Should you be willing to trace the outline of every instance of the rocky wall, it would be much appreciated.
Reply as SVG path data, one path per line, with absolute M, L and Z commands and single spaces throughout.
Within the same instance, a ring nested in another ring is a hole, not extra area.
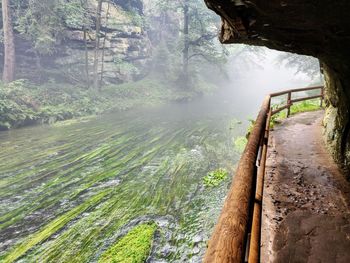
M 343 166 L 348 173 L 350 166 L 350 65 L 350 20 L 349 12 L 350 8 L 350 2 L 345 0 L 334 1 L 328 0 L 272 0 L 268 1 L 260 0 L 234 0 L 230 1 L 220 0 L 205 0 L 208 7 L 222 17 L 222 28 L 219 39 L 223 43 L 242 43 L 263 46 L 279 50 L 314 56 L 319 58 L 324 69 L 326 84 L 326 103 L 327 107 L 324 122 L 324 131 L 325 139 L 336 161 Z
M 103 81 L 105 84 L 114 83 L 121 83 L 142 78 L 147 74 L 149 69 L 148 64 L 151 60 L 152 50 L 151 43 L 143 22 L 143 2 L 140 0 L 124 1 L 113 0 L 108 8 L 107 2 L 103 2 L 101 15 L 102 19 L 101 23 L 99 59 L 99 72 L 101 75 L 102 67 L 102 56 L 104 61 L 103 70 Z M 23 78 L 30 79 L 36 82 L 45 82 L 51 79 L 58 81 L 76 83 L 82 83 L 86 82 L 86 68 L 85 57 L 86 53 L 85 48 L 87 48 L 89 73 L 90 83 L 93 76 L 93 67 L 95 48 L 95 25 L 91 25 L 87 33 L 87 45 L 85 45 L 84 36 L 84 32 L 82 28 L 73 29 L 67 27 L 63 40 L 54 47 L 54 53 L 47 55 L 38 55 L 34 50 L 30 42 L 24 39 L 21 35 L 17 34 L 15 43 L 16 49 L 17 78 Z M 94 15 L 95 15 L 97 4 L 97 0 L 89 0 L 89 8 L 91 16 L 91 21 L 95 21 Z

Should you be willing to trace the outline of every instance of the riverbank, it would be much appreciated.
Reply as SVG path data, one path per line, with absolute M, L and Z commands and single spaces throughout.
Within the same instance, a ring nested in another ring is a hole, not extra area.
M 187 101 L 199 96 L 212 88 L 206 84 L 197 85 L 202 88 L 195 88 L 192 90 L 185 90 L 177 88 L 159 79 L 153 78 L 147 78 L 136 82 L 107 86 L 98 91 L 77 85 L 57 83 L 48 83 L 41 85 L 36 85 L 24 80 L 18 80 L 6 85 L 0 84 L 0 130 L 7 130 L 31 125 L 48 123 L 51 124 L 59 121 L 72 119 L 85 116 L 98 115 L 103 113 L 123 111 L 138 107 L 150 107 L 160 105 L 171 102 Z

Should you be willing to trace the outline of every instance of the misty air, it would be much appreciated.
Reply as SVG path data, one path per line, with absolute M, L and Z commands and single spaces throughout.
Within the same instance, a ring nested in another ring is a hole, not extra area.
M 184 0 L 1 0 L 0 69 L 2 73 L 0 90 L 0 262 L 73 262 L 174 263 L 285 262 L 350 262 L 350 172 L 350 102 L 349 3 L 343 0 L 331 6 L 327 1 L 308 1 Z

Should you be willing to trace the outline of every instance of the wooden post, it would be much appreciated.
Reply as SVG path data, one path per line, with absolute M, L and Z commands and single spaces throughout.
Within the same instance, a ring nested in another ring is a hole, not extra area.
M 270 97 L 266 96 L 248 141 L 247 145 L 241 158 L 233 182 L 226 199 L 220 216 L 208 245 L 208 247 L 203 262 L 208 263 L 218 263 L 241 262 L 243 261 L 245 251 L 249 220 L 250 216 L 251 198 L 254 190 L 253 185 L 255 175 L 256 163 L 261 137 L 265 129 L 266 117 L 270 108 Z
M 290 115 L 290 111 L 291 103 L 291 92 L 288 92 L 287 101 L 288 108 L 287 113 L 287 119 Z

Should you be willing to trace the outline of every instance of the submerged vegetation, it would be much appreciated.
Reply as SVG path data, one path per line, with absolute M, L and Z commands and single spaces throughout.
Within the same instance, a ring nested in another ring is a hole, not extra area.
M 146 260 L 150 253 L 151 248 L 154 234 L 157 228 L 156 224 L 151 223 L 149 224 L 144 224 L 137 226 L 131 230 L 114 245 L 111 247 L 103 254 L 99 260 L 100 263 L 111 263 L 115 262 L 122 263 L 142 263 Z
M 209 172 L 203 179 L 204 185 L 208 187 L 212 187 L 217 186 L 224 180 L 228 177 L 228 171 L 224 169 L 220 168 L 219 169 Z
M 204 117 L 189 114 L 189 108 L 174 105 L 157 109 L 128 111 L 55 126 L 38 126 L 0 133 L 0 171 L 0 243 L 1 247 L 0 261 L 9 262 L 20 260 L 27 262 L 74 262 L 78 259 L 82 262 L 97 261 L 108 251 L 115 251 L 121 245 L 120 241 L 136 226 L 155 221 L 159 228 L 150 257 L 155 260 L 174 262 L 199 261 L 204 252 L 207 240 L 225 196 L 229 179 L 222 181 L 217 187 L 203 188 L 203 174 L 208 174 L 214 167 L 221 167 L 227 171 L 233 171 L 232 167 L 239 158 L 239 154 L 232 148 L 232 138 L 244 134 L 245 124 L 233 130 L 228 129 L 229 117 L 221 118 L 214 116 L 210 119 L 206 112 Z
M 245 148 L 248 141 L 246 137 L 242 136 L 235 138 L 234 141 L 234 145 L 236 150 L 241 153 L 243 152 Z

